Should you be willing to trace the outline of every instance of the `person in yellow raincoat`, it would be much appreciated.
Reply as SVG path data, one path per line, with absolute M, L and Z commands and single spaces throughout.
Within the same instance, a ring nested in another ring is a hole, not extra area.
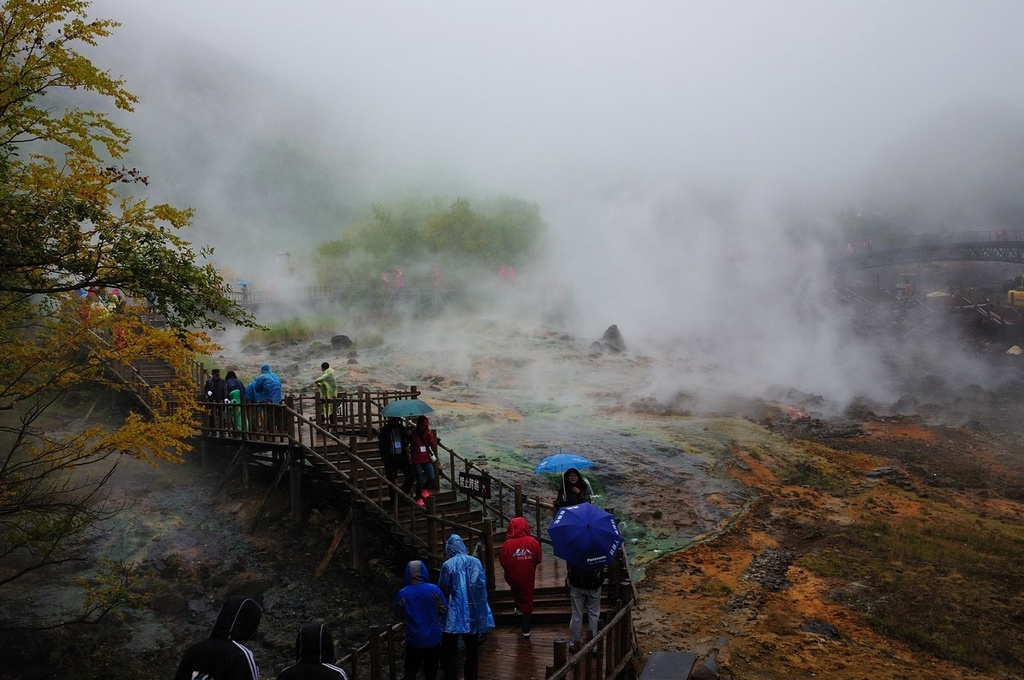
M 334 409 L 334 401 L 337 396 L 337 383 L 334 370 L 327 361 L 321 364 L 322 375 L 314 381 L 318 389 L 318 393 L 320 401 L 320 408 L 323 422 L 328 422 Z

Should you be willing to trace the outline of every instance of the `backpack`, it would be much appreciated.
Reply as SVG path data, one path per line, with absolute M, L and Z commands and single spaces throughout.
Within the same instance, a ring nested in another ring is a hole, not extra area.
M 404 443 L 401 431 L 397 427 L 386 426 L 381 435 L 381 449 L 382 453 L 386 452 L 390 454 L 400 456 L 404 454 Z
M 593 569 L 585 569 L 571 565 L 569 569 L 569 578 L 570 584 L 582 589 L 592 590 L 600 588 L 605 580 L 605 576 L 603 568 Z

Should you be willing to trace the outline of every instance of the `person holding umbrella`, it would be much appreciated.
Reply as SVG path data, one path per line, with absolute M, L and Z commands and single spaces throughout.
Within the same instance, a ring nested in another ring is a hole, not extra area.
M 426 504 L 424 499 L 430 496 L 428 488 L 433 485 L 435 477 L 434 462 L 436 458 L 438 441 L 435 433 L 430 427 L 430 422 L 426 415 L 419 415 L 416 420 L 416 424 L 409 433 L 410 455 L 410 468 L 415 475 L 417 503 L 422 506 Z
M 591 568 L 582 567 L 574 564 L 568 564 L 568 580 L 569 584 L 571 609 L 570 628 L 570 652 L 576 652 L 582 647 L 582 617 L 585 612 L 588 619 L 588 625 L 592 638 L 597 635 L 601 600 L 601 588 L 605 579 L 605 572 L 603 566 Z
M 601 600 L 601 587 L 605 579 L 605 567 L 617 558 L 623 543 L 623 538 L 613 515 L 587 502 L 560 508 L 548 529 L 555 555 L 568 563 L 568 582 L 571 605 L 570 634 L 570 649 L 574 652 L 579 650 L 582 642 L 582 616 L 586 613 L 592 636 L 597 634 Z
M 554 503 L 556 509 L 568 506 L 576 505 L 586 502 L 590 502 L 592 495 L 591 488 L 589 482 L 584 478 L 576 467 L 571 467 L 563 473 L 562 480 L 562 484 L 557 497 Z
M 384 464 L 386 479 L 393 484 L 397 484 L 398 471 L 402 472 L 404 477 L 402 491 L 408 494 L 412 487 L 413 479 L 409 462 L 409 446 L 407 430 L 399 417 L 389 417 L 379 433 L 379 452 Z M 392 503 L 394 499 L 394 487 L 388 486 L 388 502 Z

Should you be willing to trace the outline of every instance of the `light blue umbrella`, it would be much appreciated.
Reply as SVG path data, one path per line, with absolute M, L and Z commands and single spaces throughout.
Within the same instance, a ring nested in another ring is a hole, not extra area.
M 582 469 L 592 467 L 596 464 L 577 454 L 571 453 L 559 453 L 542 459 L 534 470 L 535 473 L 548 474 L 562 473 L 571 468 Z
M 426 403 L 418 399 L 402 399 L 389 402 L 381 412 L 382 417 L 410 417 L 424 415 L 433 412 L 434 409 Z

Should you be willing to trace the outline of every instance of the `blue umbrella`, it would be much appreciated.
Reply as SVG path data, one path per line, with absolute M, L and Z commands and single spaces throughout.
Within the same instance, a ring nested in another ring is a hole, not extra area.
M 577 454 L 569 453 L 559 453 L 542 459 L 534 470 L 535 473 L 562 473 L 571 468 L 582 469 L 592 467 L 596 464 Z
M 427 414 L 433 412 L 434 409 L 426 403 L 418 399 L 401 399 L 388 403 L 381 412 L 382 417 L 409 417 Z
M 589 503 L 560 508 L 554 519 L 548 527 L 548 532 L 554 547 L 554 554 L 572 565 L 584 568 L 595 568 L 612 563 L 623 542 L 623 538 L 619 530 L 614 516 Z

